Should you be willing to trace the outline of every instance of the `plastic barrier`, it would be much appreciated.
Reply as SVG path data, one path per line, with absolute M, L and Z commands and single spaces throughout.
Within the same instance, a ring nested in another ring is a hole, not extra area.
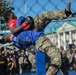
M 69 70 L 68 75 L 76 75 L 76 71 L 70 71 Z M 60 72 L 58 72 L 57 75 L 62 75 L 62 73 Z
M 69 71 L 69 75 L 76 75 L 76 71 Z
M 46 72 L 45 67 L 45 54 L 39 51 L 35 51 L 36 61 L 36 72 L 39 73 L 39 72 L 42 73 Z

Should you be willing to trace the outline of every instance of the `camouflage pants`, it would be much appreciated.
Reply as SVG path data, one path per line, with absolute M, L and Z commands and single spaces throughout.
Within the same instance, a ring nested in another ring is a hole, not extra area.
M 35 44 L 36 48 L 37 49 L 42 52 L 45 52 L 49 57 L 51 61 L 50 64 L 53 64 L 57 66 L 61 65 L 61 56 L 59 50 L 60 49 L 58 49 L 52 44 L 48 38 L 46 38 L 46 35 L 41 37 L 36 41 L 36 46 Z M 53 75 L 57 72 L 57 68 L 54 66 L 52 66 L 50 65 L 47 71 L 47 74 L 45 75 Z
M 63 10 L 52 10 L 54 11 L 45 12 L 41 14 L 34 18 L 35 28 L 37 31 L 42 31 L 45 27 L 47 24 L 51 22 L 51 20 L 60 20 L 68 17 L 66 16 L 65 11 L 66 10 L 61 11 Z

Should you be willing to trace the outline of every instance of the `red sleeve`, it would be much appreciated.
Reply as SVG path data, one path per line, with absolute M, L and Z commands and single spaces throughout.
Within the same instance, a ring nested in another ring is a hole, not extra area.
M 12 27 L 16 27 L 17 20 L 10 20 L 8 23 L 8 27 L 10 30 L 14 28 Z

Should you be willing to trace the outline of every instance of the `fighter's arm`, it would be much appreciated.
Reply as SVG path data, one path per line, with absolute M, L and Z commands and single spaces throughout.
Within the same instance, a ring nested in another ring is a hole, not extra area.
M 25 28 L 21 25 L 22 26 L 17 27 L 13 27 L 11 30 L 12 34 L 14 34 L 18 33 L 23 29 Z
M 18 22 L 16 21 L 18 20 L 12 20 L 8 22 L 8 27 L 13 34 L 17 33 L 23 29 L 24 29 L 25 25 L 28 26 L 24 23 L 26 22 L 22 23 L 24 21 L 21 21 L 21 23 L 20 24 L 16 24 L 20 22 L 20 21 Z M 22 25 L 21 26 L 21 24 L 22 24 Z
M 13 34 L 18 33 L 22 30 L 27 30 L 32 29 L 30 28 L 34 26 L 31 24 L 34 24 L 33 18 L 29 16 L 28 16 L 22 24 L 22 25 L 17 26 L 13 26 L 13 29 L 12 27 L 11 31 Z
M 21 16 L 20 16 L 16 22 L 17 23 L 13 22 L 13 23 L 9 25 L 9 28 L 13 34 L 20 32 L 21 30 L 28 26 L 29 25 L 25 23 L 25 17 Z M 27 30 L 26 28 L 25 30 Z

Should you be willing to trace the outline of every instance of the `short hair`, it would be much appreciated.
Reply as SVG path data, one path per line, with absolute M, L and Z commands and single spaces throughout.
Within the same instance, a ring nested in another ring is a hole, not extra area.
M 7 34 L 5 34 L 2 36 L 2 40 L 3 39 L 5 43 L 9 41 L 9 35 Z
M 9 10 L 5 12 L 3 16 L 6 22 L 8 22 L 9 19 L 7 18 L 9 17 L 11 13 L 14 13 L 10 10 Z

